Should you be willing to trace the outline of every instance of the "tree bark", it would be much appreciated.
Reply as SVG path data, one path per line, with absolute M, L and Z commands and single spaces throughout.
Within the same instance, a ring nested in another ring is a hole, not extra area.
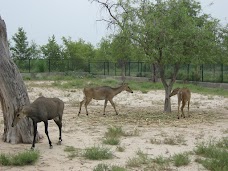
M 151 63 L 151 74 L 152 72 L 151 78 L 152 82 L 156 83 L 157 81 L 158 83 L 157 70 L 157 65 L 155 63 Z
M 4 142 L 8 142 L 13 144 L 18 143 L 31 143 L 33 139 L 33 129 L 32 121 L 26 118 L 20 121 L 14 128 L 11 126 L 14 116 L 21 108 L 21 107 L 30 103 L 26 87 L 24 83 L 21 75 L 17 67 L 10 57 L 9 47 L 8 45 L 6 28 L 5 21 L 0 18 L 0 99 L 2 107 L 3 116 L 4 122 L 4 132 L 2 137 Z
M 174 67 L 174 69 L 171 80 L 170 79 L 169 85 L 167 82 L 165 78 L 165 69 L 164 65 L 159 64 L 158 66 L 159 66 L 160 75 L 162 83 L 165 89 L 165 97 L 164 108 L 164 112 L 169 113 L 171 113 L 171 103 L 169 95 L 170 95 L 174 82 L 175 84 L 177 74 L 179 70 L 179 64 L 175 64 Z

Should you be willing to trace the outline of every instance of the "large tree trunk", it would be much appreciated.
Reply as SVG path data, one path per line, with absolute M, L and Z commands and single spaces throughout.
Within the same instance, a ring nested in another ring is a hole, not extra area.
M 151 77 L 151 81 L 155 83 L 158 82 L 157 71 L 157 65 L 155 63 L 151 63 L 151 73 L 152 73 Z
M 4 20 L 3 21 L 0 16 L 0 99 L 2 107 L 3 116 L 4 122 L 4 126 L 3 141 L 11 143 L 31 143 L 33 139 L 33 131 L 32 122 L 28 119 L 24 119 L 19 122 L 16 127 L 13 128 L 11 125 L 15 114 L 19 111 L 21 107 L 30 103 L 27 91 L 21 76 L 17 67 L 14 63 L 10 57 L 9 48 L 7 39 L 6 26 Z
M 171 78 L 169 83 L 168 84 L 165 78 L 165 66 L 160 64 L 158 65 L 159 67 L 160 75 L 162 83 L 165 89 L 165 97 L 164 108 L 164 112 L 169 113 L 171 113 L 171 103 L 169 95 L 170 95 L 174 82 L 175 84 L 177 74 L 179 70 L 179 64 L 175 64 L 173 69 L 174 69 L 172 74 L 172 78 Z

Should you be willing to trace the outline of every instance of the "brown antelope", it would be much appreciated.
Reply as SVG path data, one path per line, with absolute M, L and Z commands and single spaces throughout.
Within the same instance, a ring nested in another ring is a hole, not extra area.
M 126 91 L 132 93 L 134 93 L 133 92 L 128 85 L 128 84 L 125 83 L 120 86 L 116 88 L 114 88 L 107 86 L 98 87 L 92 88 L 84 88 L 83 92 L 84 94 L 84 98 L 80 103 L 80 108 L 78 114 L 79 117 L 79 113 L 80 115 L 82 105 L 85 104 L 86 114 L 88 115 L 87 107 L 90 102 L 92 99 L 99 100 L 105 100 L 104 105 L 104 116 L 105 114 L 105 109 L 107 105 L 108 100 L 109 101 L 113 107 L 116 113 L 117 116 L 118 114 L 118 113 L 116 109 L 115 105 L 113 101 L 113 97 L 125 90 Z
M 59 129 L 59 140 L 58 145 L 60 145 L 62 140 L 61 134 L 62 124 L 62 118 L 64 107 L 64 102 L 61 100 L 57 98 L 52 98 L 38 97 L 34 102 L 27 106 L 24 106 L 20 112 L 16 114 L 13 121 L 12 126 L 13 127 L 17 124 L 19 120 L 25 117 L 27 117 L 31 118 L 33 122 L 34 132 L 34 136 L 32 145 L 31 149 L 35 148 L 35 140 L 37 132 L 37 123 L 43 121 L 45 126 L 45 132 L 47 136 L 49 143 L 50 148 L 52 148 L 52 143 L 49 137 L 48 132 L 48 120 L 52 120 L 52 118 L 57 125 L 58 125 Z
M 181 117 L 182 115 L 185 119 L 185 117 L 183 109 L 185 106 L 187 101 L 188 103 L 188 116 L 190 116 L 189 113 L 189 106 L 190 102 L 191 94 L 190 90 L 187 88 L 177 88 L 173 90 L 169 96 L 169 97 L 173 96 L 177 94 L 178 100 L 178 120 L 179 118 L 179 110 L 180 104 L 182 101 L 181 112 L 182 112 Z

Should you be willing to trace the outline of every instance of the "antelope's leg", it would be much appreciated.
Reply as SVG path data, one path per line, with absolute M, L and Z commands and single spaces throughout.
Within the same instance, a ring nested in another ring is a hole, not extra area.
M 34 120 L 33 122 L 34 134 L 34 136 L 33 141 L 31 149 L 34 149 L 35 147 L 35 142 L 37 131 L 37 124 Z
M 86 98 L 85 103 L 86 115 L 88 115 L 88 112 L 87 107 L 90 102 L 92 99 L 93 98 Z
M 184 99 L 182 102 L 181 110 L 182 114 L 182 115 L 185 119 L 184 111 L 183 110 L 185 106 L 186 102 Z
M 105 99 L 104 106 L 104 111 L 103 115 L 105 115 L 105 111 L 107 104 L 108 100 Z
M 116 109 L 115 105 L 112 99 L 109 100 L 114 109 L 116 113 L 117 116 L 118 114 L 118 113 Z
M 80 109 L 79 107 L 78 117 L 81 111 L 81 108 L 84 103 L 85 100 L 82 100 L 80 103 Z
M 189 111 L 190 101 L 188 101 L 188 117 L 190 117 Z
M 178 120 L 179 118 L 179 112 L 180 104 L 180 100 L 178 98 Z
M 45 133 L 47 136 L 49 143 L 50 148 L 52 148 L 52 143 L 49 137 L 48 132 L 48 121 L 46 121 L 44 122 L 45 128 Z
M 54 121 L 57 125 L 59 129 L 59 142 L 56 144 L 61 145 L 62 140 L 61 135 L 62 127 L 62 123 L 61 119 L 54 119 Z

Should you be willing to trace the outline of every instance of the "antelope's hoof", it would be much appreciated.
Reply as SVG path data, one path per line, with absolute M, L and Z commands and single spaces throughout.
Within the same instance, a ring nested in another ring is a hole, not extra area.
M 36 148 L 32 146 L 30 149 L 31 149 L 32 151 Z
M 60 140 L 57 144 L 57 145 L 61 145 L 61 141 Z
M 51 149 L 54 147 L 51 145 L 48 147 Z

